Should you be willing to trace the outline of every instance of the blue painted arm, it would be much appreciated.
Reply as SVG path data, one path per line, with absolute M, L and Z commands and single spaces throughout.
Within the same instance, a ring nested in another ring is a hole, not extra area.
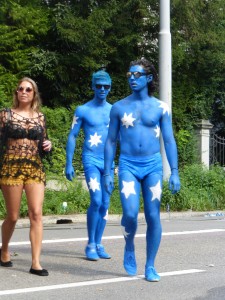
M 67 179 L 71 181 L 75 176 L 75 172 L 74 168 L 72 164 L 73 159 L 75 150 L 76 148 L 76 139 L 79 133 L 82 123 L 82 119 L 77 117 L 78 114 L 75 111 L 72 124 L 71 129 L 68 136 L 66 148 L 66 161 L 65 174 Z
M 177 148 L 173 133 L 172 124 L 171 120 L 170 115 L 166 114 L 162 116 L 161 124 L 161 128 L 164 144 L 167 157 L 171 170 L 171 175 L 169 179 L 169 188 L 173 194 L 177 193 L 180 189 L 180 182 L 178 168 L 178 159 Z
M 119 130 L 119 122 L 116 116 L 116 111 L 114 107 L 111 109 L 110 116 L 110 120 L 108 134 L 105 145 L 104 154 L 104 183 L 106 190 L 109 194 L 111 194 L 114 188 L 114 183 L 113 178 L 109 175 L 111 170 L 111 166 L 112 166 L 116 151 L 117 139 L 118 134 Z

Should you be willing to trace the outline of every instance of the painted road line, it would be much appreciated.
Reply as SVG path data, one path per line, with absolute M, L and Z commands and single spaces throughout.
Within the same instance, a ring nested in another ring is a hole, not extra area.
M 206 230 L 198 230 L 190 231 L 170 232 L 165 232 L 161 234 L 164 236 L 170 236 L 183 235 L 202 234 L 208 233 L 223 232 L 225 231 L 225 229 L 210 229 Z M 59 239 L 43 240 L 43 244 L 62 243 L 76 242 L 87 241 L 87 238 L 81 237 L 83 238 L 77 238 Z M 122 239 L 125 237 L 122 235 L 118 235 L 116 236 L 106 236 L 101 239 L 106 240 L 111 240 L 118 239 Z M 20 245 L 30 245 L 30 241 L 25 241 L 21 242 L 10 242 L 10 245 L 15 245 L 13 246 Z M 146 236 L 146 234 L 136 234 L 135 238 L 145 238 Z
M 223 232 L 225 231 L 225 229 L 209 229 L 207 230 L 199 230 L 189 231 L 173 232 L 166 232 L 161 235 L 165 236 L 180 235 L 196 234 L 208 233 Z
M 139 276 L 127 277 L 122 277 L 106 279 L 79 282 L 64 284 L 46 286 L 36 287 L 27 288 L 11 290 L 0 291 L 0 296 L 5 295 L 21 294 L 38 292 L 54 290 L 60 289 L 77 288 L 77 287 L 90 286 L 104 284 L 108 284 L 122 282 L 137 280 L 143 279 L 145 275 L 137 275 Z M 188 269 L 190 270 L 185 270 L 166 272 L 160 273 L 158 274 L 162 277 L 171 276 L 175 276 L 191 274 L 205 272 L 205 270 L 195 269 Z

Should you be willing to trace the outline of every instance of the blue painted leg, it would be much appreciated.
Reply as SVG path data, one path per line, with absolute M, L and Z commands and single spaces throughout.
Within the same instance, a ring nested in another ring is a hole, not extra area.
M 100 258 L 99 257 L 96 250 L 96 245 L 95 243 L 91 243 L 87 245 L 85 249 L 85 253 L 88 260 L 95 261 L 96 261 Z
M 97 244 L 96 247 L 97 253 L 99 257 L 99 258 L 106 259 L 110 259 L 111 257 L 105 250 L 103 245 L 101 244 Z
M 150 267 L 145 267 L 145 277 L 147 281 L 154 282 L 158 282 L 160 279 L 160 277 L 153 266 L 148 266 Z
M 134 251 L 130 251 L 126 250 L 126 246 L 125 248 L 124 253 L 124 267 L 127 273 L 132 276 L 135 276 L 137 272 L 137 268 L 135 256 L 135 252 Z

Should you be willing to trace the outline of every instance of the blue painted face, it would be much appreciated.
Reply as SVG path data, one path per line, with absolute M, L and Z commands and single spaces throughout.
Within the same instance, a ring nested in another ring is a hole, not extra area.
M 99 79 L 95 81 L 95 85 L 93 87 L 94 93 L 95 91 L 95 96 L 99 99 L 104 100 L 106 99 L 111 89 L 111 83 L 107 80 L 101 79 Z
M 128 78 L 128 82 L 132 91 L 134 91 L 138 92 L 147 87 L 148 83 L 152 81 L 152 75 L 144 75 L 146 74 L 144 69 L 143 67 L 139 65 L 134 65 L 136 66 L 131 66 L 128 73 L 127 74 Z

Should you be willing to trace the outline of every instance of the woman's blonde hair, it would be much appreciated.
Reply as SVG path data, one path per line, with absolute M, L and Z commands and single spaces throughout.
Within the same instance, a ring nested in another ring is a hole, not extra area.
M 22 82 L 26 81 L 30 83 L 32 85 L 34 93 L 34 96 L 31 105 L 31 109 L 32 107 L 33 111 L 38 112 L 40 111 L 41 103 L 42 102 L 41 99 L 38 89 L 37 85 L 35 82 L 35 81 L 28 77 L 23 77 L 18 83 L 15 91 L 13 95 L 13 104 L 12 108 L 17 108 L 19 107 L 18 94 L 18 89 Z

